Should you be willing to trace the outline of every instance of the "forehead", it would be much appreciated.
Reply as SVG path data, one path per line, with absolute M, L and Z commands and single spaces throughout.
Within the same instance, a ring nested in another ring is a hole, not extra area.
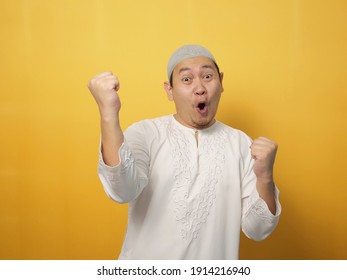
M 184 71 L 199 71 L 204 68 L 208 69 L 212 69 L 216 71 L 217 71 L 217 69 L 214 62 L 209 58 L 201 56 L 197 57 L 195 57 L 183 60 L 178 64 L 176 66 L 173 72 L 180 73 Z

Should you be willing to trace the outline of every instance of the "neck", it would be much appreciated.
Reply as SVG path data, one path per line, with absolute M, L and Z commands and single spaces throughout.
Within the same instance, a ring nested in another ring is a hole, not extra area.
M 213 118 L 212 120 L 207 123 L 201 124 L 195 122 L 191 122 L 191 124 L 188 123 L 182 120 L 178 115 L 179 114 L 174 114 L 173 116 L 177 122 L 178 122 L 182 125 L 189 128 L 198 130 L 201 129 L 205 129 L 213 125 L 216 121 L 217 120 Z

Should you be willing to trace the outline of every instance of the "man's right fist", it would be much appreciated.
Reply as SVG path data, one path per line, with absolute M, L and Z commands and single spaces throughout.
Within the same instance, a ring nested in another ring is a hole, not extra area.
M 118 78 L 111 73 L 113 72 L 104 72 L 94 76 L 88 83 L 88 87 L 99 107 L 100 112 L 102 115 L 109 114 L 114 114 L 114 113 L 118 114 L 119 110 L 120 110 L 121 104 L 119 97 L 117 93 L 120 87 Z

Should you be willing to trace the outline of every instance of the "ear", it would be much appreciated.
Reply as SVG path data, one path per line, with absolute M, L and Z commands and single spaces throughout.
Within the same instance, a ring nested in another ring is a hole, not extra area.
M 223 84 L 224 73 L 222 71 L 219 75 L 220 77 L 221 91 L 222 93 L 224 91 Z
M 164 88 L 167 94 L 167 96 L 169 100 L 169 101 L 173 101 L 172 87 L 169 82 L 164 82 Z

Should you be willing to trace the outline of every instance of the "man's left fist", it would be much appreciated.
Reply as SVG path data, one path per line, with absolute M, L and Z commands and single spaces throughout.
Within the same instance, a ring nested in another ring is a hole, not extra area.
M 260 137 L 255 139 L 250 147 L 252 157 L 255 161 L 253 169 L 256 176 L 258 180 L 273 181 L 273 168 L 277 151 L 278 145 L 273 141 L 264 137 Z

